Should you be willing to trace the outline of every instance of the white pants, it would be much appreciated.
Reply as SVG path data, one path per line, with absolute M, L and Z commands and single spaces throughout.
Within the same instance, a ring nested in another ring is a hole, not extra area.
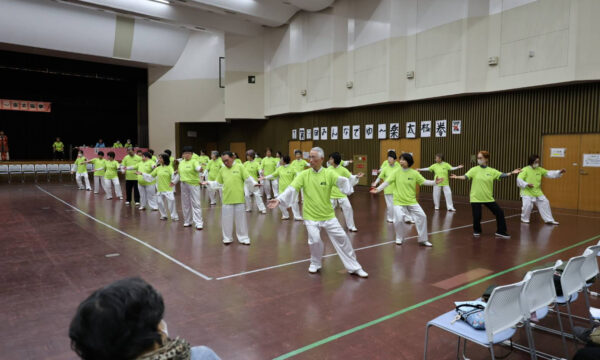
M 387 221 L 389 222 L 393 222 L 394 220 L 394 209 L 393 198 L 393 194 L 385 194 L 384 196 L 386 204 L 386 213 Z
M 244 204 L 222 204 L 222 216 L 221 220 L 222 224 L 223 241 L 228 243 L 233 241 L 233 227 L 235 221 L 236 232 L 237 238 L 240 243 L 246 240 L 250 241 L 248 234 L 248 231 L 246 215 L 244 211 Z
M 83 173 L 78 173 L 80 172 L 76 173 L 76 181 L 79 188 L 80 189 L 86 189 L 91 190 L 88 174 L 87 172 Z M 85 188 L 82 180 L 82 179 L 82 177 L 85 181 Z
M 298 200 L 296 199 L 292 204 L 291 206 L 293 215 L 295 220 L 302 220 L 302 215 L 300 211 Z M 281 204 L 280 203 L 279 207 L 281 211 L 284 218 L 289 218 L 289 213 L 287 208 L 286 208 Z
M 220 198 L 222 199 L 222 189 L 220 188 L 216 189 L 209 186 L 207 190 L 208 190 L 209 200 L 210 198 L 210 204 L 212 205 L 216 204 L 216 195 L 218 191 L 218 193 Z
M 279 190 L 278 192 L 279 184 L 278 179 L 273 179 L 272 181 L 271 179 L 273 191 L 274 197 L 280 196 L 279 195 Z
M 446 201 L 446 206 L 448 210 L 453 209 L 454 209 L 452 198 L 452 193 L 450 187 L 446 185 L 442 186 L 437 186 L 437 185 L 433 187 L 433 198 L 435 210 L 440 208 L 440 202 L 441 192 L 443 189 L 445 199 Z
M 112 185 L 114 184 L 116 196 L 120 198 L 122 198 L 122 192 L 120 184 L 118 177 L 112 179 L 108 179 L 104 178 L 104 186 L 106 194 L 107 199 L 113 198 L 112 197 Z
M 428 241 L 427 224 L 427 217 L 420 205 L 416 204 L 417 205 L 412 205 L 404 206 L 394 205 L 394 211 L 395 217 L 394 222 L 394 226 L 396 234 L 396 240 L 404 240 L 404 221 L 405 213 L 408 213 L 414 220 L 416 224 L 419 241 L 421 243 Z
M 353 217 L 353 210 L 350 202 L 348 198 L 330 199 L 333 209 L 334 209 L 339 205 L 342 210 L 346 224 L 348 229 L 352 230 L 356 229 Z
M 163 192 L 158 194 L 157 195 L 157 199 L 158 207 L 161 217 L 167 217 L 167 209 L 169 212 L 172 220 L 179 220 L 178 216 L 174 194 L 173 192 Z M 165 205 L 166 202 L 166 207 Z
M 325 229 L 335 249 L 346 269 L 351 272 L 357 271 L 362 268 L 357 259 L 351 243 L 346 233 L 341 226 L 337 218 L 324 221 L 319 221 L 305 220 L 305 224 L 308 232 L 308 242 L 311 254 L 311 264 L 321 268 L 322 264 L 322 258 L 324 250 L 324 245 L 320 235 L 320 229 Z
M 106 194 L 106 191 L 104 182 L 104 178 L 105 177 L 96 175 L 92 178 L 94 178 L 94 193 L 98 194 L 100 189 L 101 186 L 103 190 Z
M 245 188 L 245 197 L 246 211 L 251 211 L 252 209 L 252 200 L 251 196 L 254 195 L 255 201 L 258 208 L 261 212 L 266 210 L 265 206 L 263 202 L 260 190 L 260 188 L 255 186 L 251 188 L 250 186 L 246 185 Z
M 266 196 L 267 200 L 269 200 L 273 197 L 271 197 L 271 191 L 273 190 L 274 192 L 276 188 L 276 184 L 272 183 L 275 181 L 273 180 L 265 180 L 267 179 L 263 180 L 263 186 L 264 192 Z M 279 195 L 275 194 L 275 197 Z
M 180 186 L 181 186 L 181 198 L 184 222 L 186 224 L 194 224 L 201 227 L 203 226 L 203 222 L 201 205 L 200 194 L 200 186 L 198 185 L 195 186 L 182 182 Z
M 535 203 L 537 206 L 539 211 L 542 218 L 544 222 L 553 222 L 554 220 L 548 199 L 543 195 L 538 197 L 528 196 L 522 196 L 522 210 L 521 219 L 524 221 L 529 221 L 531 212 Z
M 138 188 L 140 195 L 140 207 L 143 208 L 149 207 L 153 210 L 157 210 L 156 186 L 155 184 L 149 185 L 140 185 L 138 181 Z

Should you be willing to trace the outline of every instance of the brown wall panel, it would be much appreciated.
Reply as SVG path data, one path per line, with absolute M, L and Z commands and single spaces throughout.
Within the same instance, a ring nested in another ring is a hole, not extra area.
M 248 149 L 253 148 L 262 154 L 266 146 L 286 152 L 292 129 L 339 126 L 340 140 L 316 140 L 314 145 L 323 147 L 326 153 L 339 150 L 344 159 L 350 159 L 355 153 L 368 155 L 369 172 L 379 166 L 379 139 L 364 140 L 364 125 L 369 124 L 389 123 L 398 122 L 403 133 L 406 121 L 419 121 L 447 119 L 449 127 L 451 120 L 462 120 L 462 135 L 452 135 L 450 131 L 446 138 L 423 138 L 421 144 L 422 167 L 432 163 L 436 153 L 443 152 L 451 165 L 464 164 L 467 169 L 474 165 L 470 157 L 482 149 L 490 151 L 492 156 L 490 165 L 502 171 L 508 171 L 525 165 L 528 155 L 542 152 L 542 134 L 600 133 L 600 83 L 585 83 L 572 85 L 409 102 L 277 116 L 264 120 L 235 120 L 228 123 L 215 124 L 181 123 L 179 142 L 199 147 L 211 141 L 216 141 L 221 151 L 227 149 L 229 142 L 245 141 Z M 496 185 L 496 198 L 518 200 L 518 190 L 513 177 Z M 345 125 L 361 125 L 361 140 L 341 140 L 341 128 Z M 452 181 L 453 193 L 467 196 L 469 187 L 466 182 Z M 187 130 L 197 130 L 198 139 L 185 138 Z M 426 193 L 432 189 L 425 188 Z

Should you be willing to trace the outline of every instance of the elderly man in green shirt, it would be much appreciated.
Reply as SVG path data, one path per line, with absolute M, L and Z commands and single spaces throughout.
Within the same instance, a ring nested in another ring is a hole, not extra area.
M 353 194 L 353 188 L 348 178 L 339 175 L 335 172 L 323 167 L 324 153 L 323 149 L 318 146 L 310 150 L 310 164 L 311 168 L 300 172 L 289 187 L 275 199 L 269 201 L 269 208 L 273 209 L 281 204 L 285 207 L 289 207 L 297 196 L 301 189 L 304 189 L 303 215 L 308 234 L 308 242 L 311 254 L 311 261 L 308 271 L 313 274 L 321 269 L 324 246 L 320 234 L 320 229 L 325 229 L 342 262 L 349 273 L 365 278 L 369 276 L 358 262 L 350 240 L 335 216 L 330 200 L 333 187 L 339 188 L 345 195 Z
M 261 194 L 260 188 L 247 186 L 246 185 L 245 194 L 246 212 L 252 212 L 252 200 L 251 196 L 254 195 L 255 201 L 258 208 L 261 214 L 266 214 L 266 210 Z M 253 178 L 256 181 L 258 181 L 259 175 L 262 168 L 259 162 L 255 158 L 256 154 L 254 150 L 251 149 L 246 152 L 246 156 L 247 160 L 243 165 L 247 171 Z

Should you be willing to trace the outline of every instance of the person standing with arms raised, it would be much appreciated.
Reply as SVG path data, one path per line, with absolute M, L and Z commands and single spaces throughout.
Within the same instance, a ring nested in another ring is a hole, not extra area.
M 58 136 L 52 146 L 53 150 L 53 156 L 54 160 L 63 160 L 64 158 L 64 144 L 61 140 Z
M 311 254 L 311 262 L 308 270 L 311 274 L 321 270 L 324 245 L 320 235 L 321 229 L 325 229 L 344 266 L 349 273 L 365 278 L 369 276 L 362 268 L 357 259 L 348 235 L 344 231 L 336 217 L 330 201 L 332 188 L 337 186 L 344 194 L 349 195 L 353 193 L 353 188 L 350 183 L 349 179 L 323 167 L 324 155 L 324 150 L 318 146 L 310 150 L 310 164 L 311 168 L 300 172 L 289 187 L 275 199 L 268 201 L 269 208 L 273 209 L 281 204 L 286 208 L 290 207 L 301 190 L 305 188 L 304 195 L 303 215 L 308 234 L 308 242 Z
M 452 197 L 452 193 L 449 184 L 449 171 L 460 169 L 465 166 L 461 165 L 454 167 L 444 161 L 444 155 L 440 153 L 435 155 L 435 164 L 434 164 L 427 168 L 416 169 L 421 172 L 425 172 L 430 171 L 434 173 L 435 179 L 442 178 L 445 180 L 433 188 L 433 198 L 435 210 L 439 210 L 441 193 L 443 190 L 446 203 L 447 211 L 456 211 L 453 204 Z
M 262 199 L 261 193 L 259 188 L 253 187 L 246 187 L 245 195 L 246 207 L 246 212 L 252 212 L 252 200 L 251 196 L 253 195 L 257 206 L 261 214 L 266 214 L 266 209 Z M 249 174 L 253 177 L 255 181 L 258 181 L 260 170 L 261 172 L 261 166 L 259 162 L 255 158 L 256 155 L 254 150 L 251 149 L 246 152 L 246 156 L 247 160 L 243 165 L 246 169 Z
M 272 153 L 271 148 L 267 148 L 265 154 L 265 158 L 263 158 L 261 164 L 262 170 L 262 174 L 265 178 L 263 181 L 263 189 L 265 193 L 267 200 L 272 199 L 271 192 L 272 190 L 275 197 L 279 194 L 276 188 L 276 183 L 272 180 L 266 178 L 268 176 L 274 173 L 277 168 L 280 159 L 272 157 Z
M 478 166 L 471 168 L 464 176 L 459 176 L 452 174 L 449 178 L 463 180 L 471 180 L 470 200 L 472 209 L 473 221 L 474 237 L 480 237 L 482 229 L 481 227 L 482 207 L 484 204 L 496 217 L 497 227 L 496 236 L 505 239 L 510 239 L 510 235 L 507 232 L 506 222 L 504 212 L 496 202 L 493 196 L 493 190 L 494 182 L 521 172 L 520 168 L 508 173 L 503 173 L 488 166 L 490 155 L 488 151 L 482 150 L 477 155 Z
M 331 204 L 334 209 L 339 205 L 342 210 L 348 231 L 354 232 L 358 232 L 354 220 L 352 206 L 346 194 L 343 194 L 337 187 L 333 187 L 331 193 Z M 341 165 L 341 154 L 338 152 L 334 152 L 329 157 L 329 170 L 336 172 L 340 176 L 348 178 L 352 187 L 358 183 L 358 178 L 363 177 L 362 173 L 353 176 L 345 167 Z
M 126 205 L 130 205 L 131 202 L 134 201 L 136 206 L 140 206 L 140 195 L 138 187 L 138 177 L 135 170 L 126 170 L 125 174 L 126 176 Z M 134 154 L 133 148 L 127 148 L 128 153 L 121 162 L 122 166 L 126 168 L 134 168 L 142 160 L 140 156 Z M 134 195 L 133 199 L 130 197 L 133 190 Z
M 192 159 L 193 150 L 191 146 L 185 146 L 182 151 L 182 159 L 178 164 L 178 172 L 180 176 L 181 186 L 181 198 L 184 222 L 183 227 L 190 227 L 193 223 L 198 231 L 203 229 L 203 222 L 200 195 L 200 174 L 202 171 L 202 166 L 199 161 Z

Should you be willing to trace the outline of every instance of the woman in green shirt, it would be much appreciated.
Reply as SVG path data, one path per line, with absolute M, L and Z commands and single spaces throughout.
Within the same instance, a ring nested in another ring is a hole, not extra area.
M 87 163 L 82 150 L 79 150 L 77 158 L 74 163 L 73 167 L 72 172 L 76 174 L 76 180 L 79 190 L 85 190 L 92 191 L 90 184 L 88 176 L 87 167 Z M 85 182 L 85 187 L 82 180 L 83 178 Z
M 211 159 L 208 161 L 205 178 L 208 181 L 216 181 L 218 174 L 220 170 L 223 165 L 222 161 L 219 156 L 219 152 L 212 150 L 211 153 Z M 208 192 L 210 201 L 210 205 L 216 205 L 216 195 L 218 191 L 219 197 L 222 198 L 222 188 L 216 188 L 212 187 L 208 186 Z
M 255 202 L 260 213 L 262 214 L 266 214 L 266 208 L 263 202 L 260 188 L 254 187 L 246 186 L 245 191 L 245 196 L 246 212 L 252 212 L 252 200 L 251 196 L 254 195 Z M 253 177 L 255 181 L 258 181 L 259 175 L 260 170 L 261 172 L 261 165 L 255 157 L 256 155 L 254 150 L 251 149 L 246 152 L 246 156 L 247 160 L 243 165 L 251 176 Z
M 544 195 L 541 189 L 541 185 L 542 177 L 553 178 L 560 178 L 567 169 L 548 171 L 540 166 L 540 159 L 538 155 L 531 155 L 528 162 L 528 166 L 522 169 L 521 173 L 517 176 L 517 185 L 521 189 L 520 193 L 522 200 L 522 208 L 521 221 L 528 224 L 530 221 L 530 215 L 534 204 L 537 204 L 538 209 L 543 220 L 546 224 L 555 225 L 559 224 L 553 217 L 548 199 Z
M 139 171 L 136 172 L 137 175 L 142 175 L 145 181 L 150 182 L 157 181 L 157 198 L 158 208 L 161 215 L 160 220 L 167 220 L 167 209 L 172 221 L 179 221 L 173 189 L 180 177 L 174 172 L 178 169 L 176 161 L 171 168 L 170 163 L 170 157 L 166 154 L 161 154 L 158 156 L 159 162 L 159 166 L 154 169 L 150 174 L 145 174 Z
M 106 193 L 106 199 L 108 200 L 112 199 L 112 187 L 114 184 L 116 196 L 121 200 L 123 199 L 122 194 L 121 188 L 118 176 L 118 170 L 120 166 L 118 162 L 114 160 L 115 158 L 115 153 L 111 151 L 106 154 L 107 158 L 104 163 L 104 166 L 100 168 L 94 169 L 94 172 L 104 172 L 104 189 Z
M 296 171 L 290 167 L 290 157 L 286 155 L 281 158 L 283 165 L 278 167 L 277 168 L 274 173 L 260 178 L 260 180 L 271 180 L 274 184 L 276 180 L 279 187 L 278 193 L 283 193 L 292 182 L 296 176 Z M 303 220 L 300 210 L 297 197 L 292 200 L 291 206 L 294 217 L 294 220 L 301 221 Z M 282 220 L 289 220 L 289 213 L 286 207 L 280 202 L 279 207 L 282 213 Z
M 142 154 L 142 161 L 134 165 L 127 167 L 127 170 L 136 170 L 136 174 L 141 171 L 142 175 L 137 175 L 138 187 L 140 195 L 140 203 L 139 210 L 144 211 L 148 205 L 152 211 L 158 211 L 156 192 L 156 181 L 149 182 L 144 179 L 143 174 L 151 174 L 156 166 L 152 159 L 152 155 L 149 151 Z
M 481 234 L 481 227 L 482 205 L 485 205 L 496 217 L 497 227 L 496 236 L 505 239 L 511 239 L 507 231 L 506 223 L 503 211 L 493 198 L 493 189 L 494 181 L 520 173 L 521 169 L 516 169 L 508 173 L 503 173 L 488 166 L 490 155 L 488 151 L 480 151 L 477 155 L 478 166 L 471 168 L 464 176 L 451 175 L 450 179 L 471 180 L 472 182 L 470 193 L 470 200 L 472 209 L 474 236 L 478 238 Z
M 449 184 L 449 171 L 460 169 L 464 167 L 462 164 L 454 167 L 444 161 L 444 155 L 440 153 L 435 155 L 435 163 L 427 168 L 416 169 L 421 172 L 426 172 L 430 171 L 434 173 L 435 178 L 444 178 L 444 181 L 433 188 L 433 201 L 435 210 L 439 210 L 440 206 L 440 199 L 442 190 L 443 190 L 446 202 L 447 211 L 456 211 L 453 205 L 452 194 Z
M 276 184 L 272 182 L 275 180 L 266 179 L 266 176 L 273 174 L 276 170 L 279 160 L 279 159 L 272 157 L 272 152 L 270 148 L 266 148 L 265 156 L 262 160 L 261 165 L 261 173 L 265 178 L 262 188 L 266 196 L 267 200 L 271 200 L 271 192 L 272 190 L 275 197 L 278 195 L 276 188 Z
M 190 227 L 193 223 L 198 231 L 203 229 L 203 224 L 202 211 L 200 197 L 200 175 L 203 171 L 200 162 L 192 158 L 193 150 L 192 146 L 185 146 L 182 151 L 182 160 L 178 162 L 178 170 L 176 171 L 180 178 L 181 183 L 180 187 L 181 191 L 181 198 L 184 221 L 184 227 Z
M 104 181 L 105 170 L 101 170 L 93 172 L 94 182 L 94 194 L 99 194 L 100 186 L 106 192 Z M 100 151 L 97 153 L 98 157 L 93 159 L 87 160 L 86 163 L 92 163 L 94 169 L 103 168 L 105 167 L 104 151 Z

